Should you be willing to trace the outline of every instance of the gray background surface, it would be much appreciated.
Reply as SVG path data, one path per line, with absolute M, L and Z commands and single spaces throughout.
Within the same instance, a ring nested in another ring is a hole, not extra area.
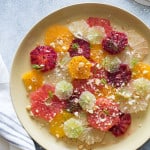
M 150 7 L 141 5 L 132 0 L 0 0 L 0 52 L 9 71 L 11 70 L 12 61 L 16 51 L 21 42 L 24 37 L 33 26 L 44 17 L 51 13 L 52 12 L 66 6 L 74 4 L 89 2 L 94 2 L 110 4 L 124 9 L 135 15 L 150 27 Z M 150 142 L 147 142 L 145 145 L 140 148 L 140 150 L 150 150 Z M 38 150 L 42 148 L 37 147 Z

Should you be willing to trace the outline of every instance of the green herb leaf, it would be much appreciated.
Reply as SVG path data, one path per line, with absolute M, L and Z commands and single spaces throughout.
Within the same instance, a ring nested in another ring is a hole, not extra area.
M 131 61 L 131 66 L 133 67 L 138 63 L 138 59 L 137 58 L 133 58 Z
M 109 115 L 109 111 L 105 109 L 103 110 L 104 114 Z
M 45 65 L 41 65 L 33 64 L 32 67 L 34 69 L 38 69 L 36 70 L 43 68 L 44 66 Z
M 79 44 L 77 43 L 73 43 L 72 45 L 72 49 L 77 50 L 79 48 Z
M 52 91 L 49 91 L 48 94 L 49 94 L 49 98 L 52 99 L 54 95 Z
M 106 83 L 107 85 L 107 82 L 105 78 L 101 78 L 103 79 L 100 79 L 101 83 L 105 85 Z

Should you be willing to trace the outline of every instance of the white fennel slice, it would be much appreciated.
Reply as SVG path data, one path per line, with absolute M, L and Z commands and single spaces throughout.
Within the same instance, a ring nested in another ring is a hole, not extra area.
M 64 80 L 61 81 L 56 84 L 55 91 L 56 96 L 60 98 L 61 99 L 67 99 L 72 95 L 73 91 L 73 87 L 71 83 Z
M 128 38 L 128 42 L 131 47 L 133 47 L 144 41 L 145 41 L 144 37 L 140 34 L 134 30 L 128 30 L 127 32 Z
M 105 32 L 104 28 L 97 26 L 93 27 L 88 28 L 87 35 L 86 33 L 85 38 L 89 41 L 90 41 L 91 44 L 101 44 L 102 40 L 105 36 Z
M 94 106 L 96 101 L 96 97 L 90 92 L 89 91 L 85 91 L 83 92 L 82 92 L 79 99 L 79 103 L 83 110 L 87 111 L 88 112 L 93 112 Z
M 79 120 L 74 118 L 70 118 L 69 120 L 65 121 L 64 126 L 63 128 L 66 136 L 70 138 L 77 138 L 81 135 L 84 130 L 84 128 L 82 124 Z
M 73 22 L 68 25 L 69 29 L 75 37 L 89 41 L 92 44 L 99 44 L 101 43 L 103 38 L 104 38 L 105 34 L 104 28 L 102 27 L 94 26 L 96 27 L 89 27 L 89 26 L 86 22 L 85 20 L 81 20 Z
M 128 40 L 129 46 L 132 48 L 133 52 L 133 56 L 134 56 L 140 59 L 143 59 L 146 54 L 148 54 L 148 48 L 149 50 L 148 44 L 144 37 L 140 34 L 134 30 L 129 30 L 128 32 L 127 30 Z
M 62 52 L 58 53 L 58 62 L 57 60 L 58 64 L 57 62 L 57 67 L 61 68 L 63 70 L 67 70 L 69 61 L 71 60 L 70 54 L 67 52 Z
M 147 79 L 143 78 L 139 78 L 135 80 L 134 79 L 131 86 L 133 86 L 134 94 L 137 94 L 135 95 L 139 96 L 139 98 L 145 98 L 149 93 L 150 95 L 150 81 Z
M 102 67 L 103 67 L 108 71 L 112 73 L 118 71 L 119 67 L 121 63 L 121 60 L 117 57 L 107 56 L 103 59 L 102 63 Z
M 119 53 L 118 57 L 121 61 L 122 62 L 129 65 L 130 68 L 133 68 L 136 64 L 137 63 L 141 60 L 139 56 L 138 58 L 139 54 L 141 57 L 141 54 L 134 53 L 134 52 L 130 46 L 127 46 L 125 50 L 120 54 Z
M 147 45 L 146 47 L 147 43 L 146 41 L 142 41 L 144 42 L 137 44 L 139 45 L 136 45 L 134 49 L 129 45 L 130 46 L 127 46 L 125 50 L 120 54 L 118 56 L 121 61 L 129 65 L 131 69 L 132 68 L 133 68 L 136 63 L 143 60 L 144 58 L 148 53 L 148 47 Z
M 126 87 L 119 90 L 118 91 L 116 94 L 116 98 L 119 104 L 120 109 L 122 112 L 129 113 L 136 113 L 140 111 L 145 111 L 147 109 L 150 99 L 150 81 L 146 79 L 142 78 L 138 78 L 140 79 L 133 80 L 128 86 L 131 88 L 128 88 Z
M 100 143 L 103 139 L 105 134 L 106 133 L 96 129 L 94 129 L 90 127 L 86 127 L 88 128 L 85 128 L 81 135 L 80 135 L 78 139 L 83 142 L 84 142 L 89 145 L 91 145 L 95 143 Z
M 89 27 L 85 20 L 78 20 L 80 21 L 76 21 L 69 23 L 71 24 L 68 24 L 69 29 L 75 37 L 83 39 L 87 40 L 86 39 L 87 32 Z
M 145 111 L 147 109 L 149 101 L 146 99 L 139 99 L 141 100 L 133 99 L 129 99 L 125 101 L 120 101 L 119 104 L 120 110 L 125 113 L 136 113 L 141 111 Z M 149 96 L 150 98 L 150 95 Z

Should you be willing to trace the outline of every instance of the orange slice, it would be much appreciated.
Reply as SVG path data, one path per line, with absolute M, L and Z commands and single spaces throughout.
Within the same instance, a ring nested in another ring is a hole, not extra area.
M 140 62 L 138 63 L 134 66 L 132 75 L 134 79 L 141 78 L 142 77 L 147 79 L 150 80 L 150 65 L 148 64 L 142 63 L 144 62 Z
M 60 25 L 55 25 L 50 27 L 49 27 L 46 32 L 45 37 L 45 44 L 48 45 L 52 46 L 57 52 L 66 52 L 68 50 L 71 43 L 73 39 L 73 35 L 66 26 Z
M 50 123 L 50 130 L 49 128 L 50 133 L 58 138 L 64 137 L 65 135 L 63 128 L 63 126 L 64 122 L 71 118 L 71 117 L 74 115 L 68 112 L 62 111 L 61 113 L 57 114 L 54 118 Z
M 24 74 L 23 73 L 22 79 L 24 84 L 27 91 L 28 92 L 34 91 L 38 89 L 38 88 L 42 86 L 43 82 L 43 78 L 41 73 L 39 71 L 33 70 L 29 72 L 28 72 Z
M 96 98 L 105 97 L 109 97 L 113 99 L 112 95 L 113 97 L 115 94 L 115 88 L 111 87 L 112 86 L 105 85 L 105 86 L 99 89 L 97 89 L 95 90 L 95 94 Z
M 105 53 L 102 49 L 102 46 L 98 44 L 92 44 L 91 47 L 90 55 L 91 59 L 97 63 L 100 63 L 101 64 L 103 59 L 106 58 L 104 57 L 108 55 L 106 51 Z
M 83 56 L 77 56 L 73 57 L 69 63 L 68 68 L 69 73 L 72 78 L 75 79 L 88 79 L 90 76 L 90 71 L 92 64 Z

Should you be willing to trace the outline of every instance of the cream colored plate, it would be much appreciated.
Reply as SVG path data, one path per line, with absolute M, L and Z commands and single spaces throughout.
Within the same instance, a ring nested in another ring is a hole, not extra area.
M 47 129 L 43 128 L 35 121 L 30 118 L 25 108 L 28 105 L 29 101 L 26 96 L 26 92 L 21 79 L 22 74 L 30 70 L 30 66 L 29 53 L 36 45 L 41 43 L 45 30 L 50 26 L 54 24 L 64 23 L 67 21 L 72 21 L 77 19 L 86 17 L 93 16 L 105 17 L 109 19 L 113 22 L 127 28 L 131 28 L 142 34 L 149 43 L 150 48 L 150 31 L 146 25 L 139 20 L 134 16 L 118 8 L 112 6 L 101 4 L 92 4 L 86 3 L 88 4 L 80 4 L 64 8 L 48 16 L 41 21 L 35 26 L 32 29 L 27 35 L 22 42 L 15 56 L 12 67 L 11 74 L 10 85 L 12 100 L 17 114 L 22 124 L 26 130 L 31 136 L 34 140 L 46 149 L 51 150 L 75 150 L 76 148 L 71 145 L 64 144 L 61 140 L 57 140 L 49 134 Z M 133 117 L 134 119 L 131 127 L 126 135 L 121 138 L 114 144 L 112 144 L 113 139 L 107 144 L 102 146 L 98 145 L 95 146 L 94 150 L 113 150 L 111 149 L 118 150 L 134 150 L 140 146 L 149 139 L 150 135 L 149 125 L 150 123 L 150 108 L 143 116 L 143 113 L 138 114 L 138 117 Z M 150 56 L 149 54 L 145 60 L 146 61 L 150 60 Z M 103 141 L 106 143 L 108 142 Z

